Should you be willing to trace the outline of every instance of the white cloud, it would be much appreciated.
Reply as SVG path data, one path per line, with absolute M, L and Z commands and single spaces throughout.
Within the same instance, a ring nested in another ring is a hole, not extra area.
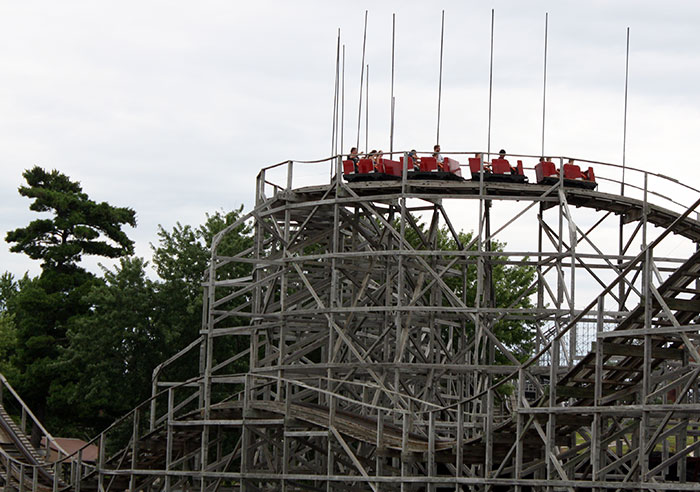
M 5 2 L 0 8 L 0 81 L 0 157 L 4 176 L 0 184 L 0 236 L 32 219 L 27 200 L 17 194 L 22 170 L 37 164 L 62 171 L 80 182 L 93 199 L 135 208 L 140 226 L 129 234 L 137 241 L 137 254 L 150 256 L 149 242 L 156 241 L 156 224 L 200 223 L 206 212 L 253 204 L 254 177 L 261 167 L 288 159 L 311 160 L 329 156 L 337 27 L 346 46 L 345 148 L 355 141 L 364 5 L 314 1 L 292 2 L 163 1 L 127 2 Z M 698 172 L 686 156 L 700 127 L 698 7 L 683 1 L 661 6 L 654 2 L 503 2 L 376 2 L 371 5 L 366 63 L 370 64 L 370 148 L 389 148 L 391 13 L 397 17 L 395 149 L 429 149 L 435 140 L 437 99 L 440 9 L 446 10 L 441 139 L 445 150 L 485 150 L 487 143 L 490 8 L 496 8 L 492 146 L 516 153 L 539 153 L 541 131 L 543 13 L 550 13 L 546 152 L 616 162 L 621 161 L 625 28 L 632 26 L 627 164 L 698 183 Z M 0 269 L 18 274 L 38 267 L 22 256 L 9 253 L 7 245 L 0 247 Z M 304 166 L 302 181 L 328 176 L 325 166 Z

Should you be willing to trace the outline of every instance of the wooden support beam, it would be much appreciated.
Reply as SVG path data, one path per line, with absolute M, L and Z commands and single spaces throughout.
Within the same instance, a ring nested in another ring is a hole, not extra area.
M 700 313 L 700 299 L 690 299 L 668 298 L 664 297 L 664 300 L 670 309 L 676 311 L 680 311 Z
M 603 342 L 603 350 L 606 355 L 617 355 L 640 358 L 644 357 L 643 352 L 645 348 L 641 345 L 634 345 L 610 342 Z M 670 348 L 652 347 L 652 358 L 667 360 L 682 360 L 684 351 L 680 349 Z

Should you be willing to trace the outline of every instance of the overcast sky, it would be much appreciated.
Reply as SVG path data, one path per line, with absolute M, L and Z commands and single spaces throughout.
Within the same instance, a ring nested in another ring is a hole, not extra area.
M 544 17 L 549 12 L 548 82 L 545 142 L 546 153 L 620 163 L 622 154 L 625 36 L 628 25 L 631 31 L 627 165 L 671 175 L 692 185 L 700 185 L 698 167 L 691 159 L 700 124 L 700 5 L 695 2 L 579 1 L 450 1 L 352 2 L 302 1 L 28 1 L 0 3 L 0 236 L 33 220 L 28 200 L 17 193 L 22 171 L 35 165 L 57 169 L 79 181 L 92 199 L 137 210 L 138 227 L 126 231 L 136 242 L 136 253 L 149 259 L 158 224 L 170 229 L 176 222 L 200 224 L 208 212 L 252 205 L 255 176 L 261 167 L 289 159 L 312 160 L 330 156 L 337 28 L 346 47 L 345 152 L 357 137 L 357 111 L 364 11 L 369 8 L 367 60 L 370 66 L 369 147 L 389 149 L 392 12 L 396 14 L 395 150 L 429 149 L 435 141 L 441 9 L 446 9 L 441 140 L 443 151 L 483 151 L 487 148 L 490 20 L 495 8 L 492 146 L 514 153 L 539 154 L 541 142 Z M 11 252 L 4 241 L 0 245 L 0 271 L 39 273 L 38 263 Z M 306 178 L 328 179 L 327 168 L 305 167 Z

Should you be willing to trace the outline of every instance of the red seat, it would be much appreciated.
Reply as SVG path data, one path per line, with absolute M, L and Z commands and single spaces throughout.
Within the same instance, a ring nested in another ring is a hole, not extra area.
M 381 159 L 381 164 L 383 165 L 384 171 L 387 174 L 400 177 L 402 176 L 402 163 L 395 161 L 387 159 Z
M 343 163 L 343 174 L 346 175 L 354 174 L 355 173 L 355 169 L 354 162 L 351 160 L 344 160 Z
M 437 170 L 437 159 L 433 157 L 422 157 L 420 163 L 420 170 L 424 172 L 429 172 Z
M 564 164 L 564 179 L 578 179 L 583 180 L 584 176 L 581 172 L 579 166 L 574 164 Z
M 469 163 L 469 167 L 472 174 L 477 174 L 480 172 L 481 160 L 480 158 L 476 157 L 471 157 L 468 159 Z
M 592 167 L 589 167 L 587 172 L 585 172 L 583 173 L 586 180 L 588 181 L 595 182 L 595 177 L 594 172 Z
M 502 159 L 498 158 L 492 160 L 492 172 L 495 174 L 511 174 L 511 167 L 507 159 Z
M 554 163 L 550 161 L 543 161 L 535 165 L 536 178 L 538 183 L 542 182 L 544 178 L 553 176 L 557 178 L 558 174 Z
M 358 165 L 358 169 L 359 173 L 363 174 L 367 174 L 372 172 L 374 171 L 373 162 L 369 159 L 360 159 Z
M 522 160 L 518 160 L 516 170 L 517 170 L 517 174 L 524 176 L 524 170 Z
M 408 157 L 408 163 L 409 165 L 407 170 L 409 171 L 413 171 L 414 169 L 414 161 L 412 157 Z M 400 157 L 400 161 L 401 168 L 403 168 L 404 162 L 404 156 Z
M 445 170 L 451 173 L 461 177 L 461 170 L 459 161 L 451 158 L 445 157 L 444 160 L 444 166 Z

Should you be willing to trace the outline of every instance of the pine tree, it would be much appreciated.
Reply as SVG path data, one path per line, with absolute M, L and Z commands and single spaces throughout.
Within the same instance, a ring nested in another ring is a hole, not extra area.
M 91 287 L 102 282 L 78 264 L 84 254 L 112 258 L 128 255 L 133 252 L 133 243 L 122 229 L 124 225 L 136 226 L 135 213 L 131 208 L 114 207 L 105 202 L 99 203 L 91 200 L 78 183 L 56 170 L 49 172 L 37 166 L 22 173 L 27 184 L 19 188 L 20 195 L 33 199 L 30 210 L 51 216 L 31 221 L 27 227 L 16 229 L 7 233 L 6 241 L 12 244 L 11 251 L 25 254 L 33 259 L 42 261 L 40 276 L 26 283 L 12 300 L 10 308 L 14 315 L 17 346 L 14 362 L 19 373 L 18 380 L 13 382 L 41 420 L 61 419 L 61 415 L 54 415 L 50 412 L 52 393 L 61 392 L 62 376 L 57 366 L 57 360 L 68 342 L 67 331 L 72 319 L 87 312 L 90 307 L 85 297 Z

